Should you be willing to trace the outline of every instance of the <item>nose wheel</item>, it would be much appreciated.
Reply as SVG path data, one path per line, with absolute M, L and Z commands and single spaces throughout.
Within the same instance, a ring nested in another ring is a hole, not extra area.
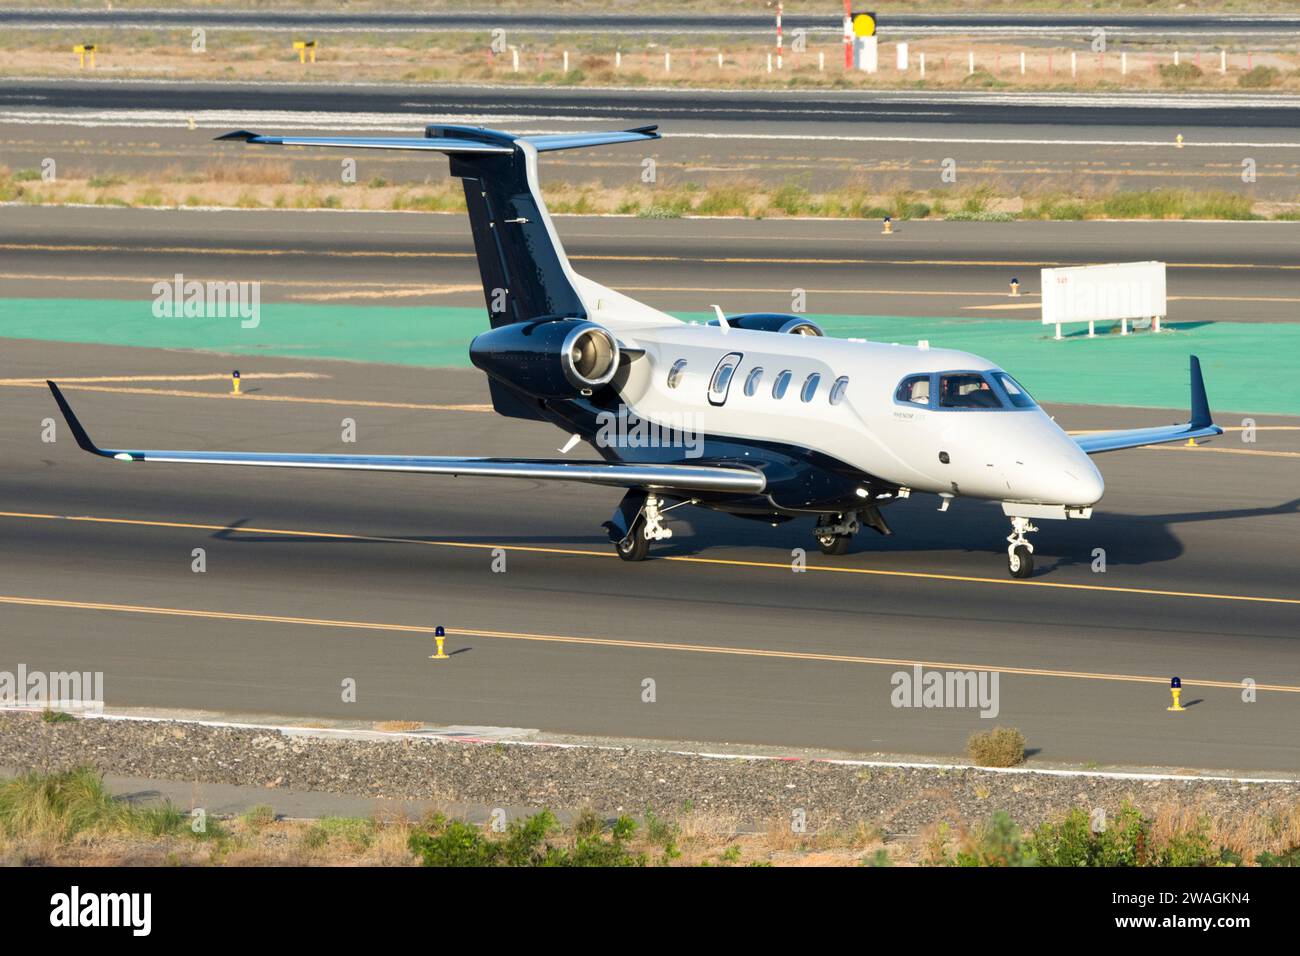
M 1008 569 L 1011 577 L 1021 579 L 1030 577 L 1033 572 L 1033 546 L 1026 534 L 1039 530 L 1027 518 L 1011 517 L 1012 534 L 1008 536 Z

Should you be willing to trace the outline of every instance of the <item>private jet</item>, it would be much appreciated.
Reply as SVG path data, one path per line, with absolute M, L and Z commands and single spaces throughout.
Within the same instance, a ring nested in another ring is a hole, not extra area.
M 657 140 L 657 126 L 620 131 L 519 136 L 483 128 L 436 124 L 418 138 L 274 136 L 239 130 L 217 138 L 257 145 L 424 151 L 448 155 L 451 175 L 462 180 L 490 326 L 469 343 L 470 360 L 487 375 L 493 407 L 502 416 L 551 423 L 573 435 L 564 452 L 583 438 L 596 448 L 601 460 L 539 459 L 108 449 L 94 445 L 54 381 L 48 386 L 82 450 L 120 461 L 356 470 L 581 482 L 627 490 L 606 527 L 617 555 L 630 562 L 645 559 L 651 544 L 671 537 L 670 512 L 688 505 L 775 524 L 810 516 L 821 552 L 840 556 L 862 528 L 889 535 L 882 509 L 891 502 L 919 494 L 939 496 L 942 511 L 957 497 L 998 502 L 1009 521 L 1008 570 L 1015 579 L 1032 575 L 1034 520 L 1089 518 L 1105 484 L 1091 457 L 1102 452 L 1216 436 L 1198 360 L 1190 357 L 1191 411 L 1183 424 L 1069 436 L 1010 373 L 984 358 L 954 350 L 832 338 L 803 316 L 773 313 L 726 314 L 718 307 L 711 322 L 685 322 L 577 274 L 567 258 L 538 186 L 538 156 L 542 152 Z

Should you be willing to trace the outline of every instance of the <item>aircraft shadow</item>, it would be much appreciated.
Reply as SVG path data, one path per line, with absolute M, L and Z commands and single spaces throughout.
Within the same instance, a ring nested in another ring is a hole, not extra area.
M 1041 522 L 1035 541 L 1041 562 L 1039 575 L 1059 569 L 1092 565 L 1094 547 L 1105 547 L 1108 566 L 1139 566 L 1178 559 L 1186 550 L 1174 530 L 1179 525 L 1286 515 L 1300 513 L 1300 496 L 1271 506 L 1130 516 L 1100 512 L 1088 521 Z M 878 554 L 933 552 L 993 553 L 1002 551 L 1008 523 L 998 507 L 986 502 L 959 502 L 943 515 L 924 504 L 909 501 L 896 504 L 885 513 L 896 533 L 886 538 L 864 530 L 854 541 L 847 560 Z M 811 534 L 811 520 L 797 520 L 775 528 L 693 508 L 673 521 L 676 537 L 655 545 L 652 557 L 708 556 L 711 546 L 758 548 L 772 552 L 771 560 L 787 561 L 786 548 L 804 548 L 810 559 L 821 558 Z M 592 536 L 527 534 L 464 535 L 376 534 L 368 540 L 360 529 L 356 538 L 309 534 L 266 534 L 241 530 L 251 519 L 240 519 L 213 533 L 212 538 L 242 544 L 379 544 L 408 541 L 413 543 L 447 541 L 469 544 L 550 547 L 600 551 L 612 548 L 602 533 Z

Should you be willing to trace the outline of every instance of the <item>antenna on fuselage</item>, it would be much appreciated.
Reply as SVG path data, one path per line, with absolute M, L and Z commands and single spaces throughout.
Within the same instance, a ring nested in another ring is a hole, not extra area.
M 718 323 L 723 334 L 727 334 L 729 330 L 729 324 L 722 308 L 715 303 L 712 307 L 714 309 Z

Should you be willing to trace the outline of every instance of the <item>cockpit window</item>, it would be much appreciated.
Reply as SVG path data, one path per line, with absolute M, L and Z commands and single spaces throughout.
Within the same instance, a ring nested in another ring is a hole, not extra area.
M 895 397 L 897 401 L 924 406 L 928 405 L 930 400 L 930 375 L 915 375 L 907 378 L 899 385 Z
M 1016 408 L 1030 408 L 1035 407 L 1035 402 L 1025 389 L 1008 374 L 1000 371 L 993 374 L 1005 392 L 1012 406 Z
M 1002 407 L 1002 403 L 992 387 L 991 383 L 978 373 L 950 373 L 939 376 L 939 408 L 968 409 L 997 409 Z

